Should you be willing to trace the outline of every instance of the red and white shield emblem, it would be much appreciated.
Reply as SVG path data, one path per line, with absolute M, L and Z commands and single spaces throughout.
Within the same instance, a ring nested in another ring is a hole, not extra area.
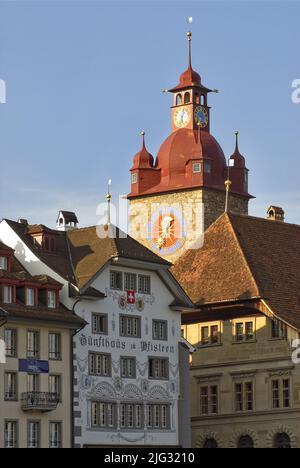
M 134 304 L 135 304 L 136 300 L 135 291 L 127 291 L 127 303 L 131 305 Z

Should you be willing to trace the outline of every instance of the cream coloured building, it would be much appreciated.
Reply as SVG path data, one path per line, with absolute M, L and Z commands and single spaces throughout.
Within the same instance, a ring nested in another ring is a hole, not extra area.
M 268 220 L 239 215 L 225 214 L 206 231 L 204 247 L 200 250 L 187 252 L 175 265 L 174 273 L 195 303 L 195 311 L 183 311 L 183 335 L 197 350 L 191 358 L 192 446 L 202 448 L 300 448 L 300 368 L 295 351 L 300 328 L 300 303 L 299 299 L 300 269 L 300 227 L 283 223 L 282 210 L 271 207 Z
M 48 276 L 31 276 L 15 258 L 13 250 L 0 242 L 0 339 L 5 342 L 6 352 L 6 363 L 0 365 L 0 448 L 70 448 L 72 444 L 72 381 L 72 349 L 73 335 L 86 323 L 60 304 L 59 296 L 62 285 Z

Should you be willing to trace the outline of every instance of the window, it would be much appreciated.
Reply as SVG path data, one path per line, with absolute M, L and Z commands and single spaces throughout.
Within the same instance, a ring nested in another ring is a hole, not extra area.
M 89 356 L 89 374 L 91 375 L 98 376 L 107 377 L 111 376 L 111 356 L 108 354 L 104 354 L 90 353 Z
M 110 289 L 122 291 L 123 289 L 123 274 L 120 272 L 115 271 L 111 271 L 110 274 Z
M 4 394 L 5 401 L 16 401 L 17 399 L 17 379 L 18 377 L 17 373 L 11 372 L 6 372 L 5 375 L 5 387 L 4 392 L 5 390 L 5 396 Z
M 201 173 L 201 163 L 193 163 L 193 171 L 194 175 L 196 173 Z
M 235 324 L 235 341 L 238 342 L 245 342 L 254 341 L 255 338 L 254 323 L 253 321 L 249 321 L 245 322 L 239 322 Z
M 207 326 L 201 327 L 201 346 L 206 346 L 219 344 L 220 340 L 219 333 L 219 326 L 217 325 L 213 325 L 211 326 Z
M 48 308 L 55 309 L 57 306 L 57 295 L 56 291 L 47 291 L 47 304 Z
M 272 408 L 274 409 L 285 408 L 289 408 L 291 405 L 291 396 L 290 379 L 277 379 L 272 381 L 271 385 L 272 389 Z
M 202 386 L 200 389 L 200 411 L 201 415 L 205 415 L 216 414 L 218 413 L 218 388 L 215 384 L 211 386 Z
M 0 270 L 3 270 L 7 271 L 8 269 L 8 261 L 7 257 L 1 256 L 0 257 Z
M 62 448 L 62 423 L 58 422 L 50 422 L 49 429 L 49 448 L 52 449 L 58 449 Z
M 195 98 L 196 104 L 200 104 L 200 97 L 198 93 L 195 93 Z
M 100 428 L 116 428 L 116 404 L 112 403 L 92 402 L 92 426 Z
M 26 306 L 34 306 L 35 304 L 35 290 L 32 288 L 26 288 Z
M 148 429 L 170 429 L 170 409 L 169 405 L 161 404 L 150 404 L 152 405 L 147 405 L 146 409 L 147 419 L 147 425 Z
M 274 319 L 275 320 L 270 320 L 271 328 L 271 338 L 274 339 L 286 339 L 287 333 L 287 329 L 286 325 L 279 321 Z
M 168 323 L 167 321 L 153 320 L 153 339 L 156 340 L 165 340 L 165 342 L 168 338 Z
M 186 104 L 190 103 L 190 93 L 188 92 L 187 91 L 184 95 L 184 103 Z
M 143 405 L 141 404 L 134 404 L 122 403 L 120 406 L 120 425 L 121 429 L 138 429 L 142 428 L 142 411 Z
M 251 382 L 242 382 L 240 383 L 236 383 L 235 386 L 235 411 L 238 412 L 249 411 L 253 411 L 254 398 L 253 391 L 253 383 Z
M 206 449 L 216 449 L 218 448 L 218 444 L 216 440 L 212 438 L 208 438 L 204 441 L 203 448 Z
M 291 441 L 289 435 L 285 433 L 279 433 L 275 435 L 274 440 L 274 448 L 283 449 L 291 449 Z
M 37 374 L 27 374 L 27 392 L 30 393 L 35 393 L 39 392 L 40 388 L 40 376 Z
M 140 338 L 141 334 L 141 321 L 140 317 L 127 316 L 121 315 L 120 318 L 120 336 L 127 337 L 129 337 Z
M 177 94 L 176 97 L 176 106 L 178 106 L 182 104 L 182 96 L 181 94 Z
M 49 333 L 49 359 L 52 360 L 61 360 L 61 335 L 57 333 Z
M 95 334 L 107 334 L 108 332 L 108 318 L 107 314 L 92 314 L 92 333 Z
M 32 422 L 28 422 L 28 448 L 34 449 L 38 449 L 40 446 L 40 423 L 36 421 L 30 421 Z
M 136 378 L 136 358 L 128 357 L 121 357 L 121 377 L 124 378 Z
M 243 449 L 253 449 L 254 447 L 254 442 L 252 438 L 248 435 L 244 435 L 240 437 L 238 441 L 238 447 L 236 448 Z
M 9 449 L 13 449 L 18 448 L 18 422 L 16 421 L 5 421 L 5 448 Z
M 62 401 L 62 394 L 61 396 L 62 387 L 61 376 L 59 375 L 49 375 L 49 393 L 55 394 L 60 402 Z
M 11 358 L 17 357 L 17 330 L 15 329 L 5 329 L 5 335 L 6 353 L 6 357 L 13 357 Z
M 27 358 L 37 359 L 39 358 L 40 346 L 40 336 L 38 331 L 28 331 L 27 334 Z
M 13 287 L 11 286 L 4 285 L 3 288 L 3 302 L 7 304 L 11 304 L 13 301 Z
M 136 274 L 126 273 L 125 274 L 125 291 L 137 291 L 137 276 Z
M 208 174 L 212 173 L 211 172 L 211 163 L 209 162 L 205 162 L 204 165 L 204 172 Z
M 136 173 L 132 173 L 132 184 L 137 184 L 138 180 L 138 174 Z
M 138 281 L 138 290 L 139 294 L 143 294 L 150 295 L 151 293 L 151 280 L 150 276 L 140 275 L 139 274 Z
M 164 380 L 169 378 L 169 360 L 166 358 L 149 358 L 149 378 L 154 379 L 160 380 Z

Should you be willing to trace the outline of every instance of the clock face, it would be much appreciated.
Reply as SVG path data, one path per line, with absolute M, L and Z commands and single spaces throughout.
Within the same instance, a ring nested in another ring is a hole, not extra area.
M 149 247 L 156 253 L 164 257 L 173 254 L 185 244 L 185 228 L 183 219 L 181 214 L 176 212 L 178 210 L 167 208 L 155 213 L 149 226 Z
M 208 124 L 208 114 L 207 110 L 203 107 L 201 106 L 197 106 L 194 113 L 195 122 L 198 124 L 200 123 L 200 127 L 203 128 L 205 128 Z
M 190 112 L 188 108 L 184 107 L 183 107 L 175 111 L 174 118 L 174 123 L 176 127 L 181 128 L 186 127 L 190 120 Z

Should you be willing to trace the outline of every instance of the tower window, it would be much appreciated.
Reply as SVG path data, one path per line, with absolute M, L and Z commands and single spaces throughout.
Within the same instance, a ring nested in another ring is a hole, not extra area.
M 184 95 L 184 103 L 186 104 L 190 103 L 190 93 L 188 92 L 187 91 Z
M 181 94 L 177 94 L 176 99 L 176 105 L 178 106 L 182 104 L 182 96 Z
M 194 174 L 199 173 L 201 173 L 201 163 L 194 163 L 193 166 L 193 172 Z
M 133 173 L 132 176 L 132 184 L 137 184 L 138 180 L 138 178 L 137 173 Z
M 8 267 L 8 261 L 7 257 L 1 256 L 0 257 L 0 270 L 4 270 L 7 271 Z
M 211 164 L 210 162 L 206 162 L 204 165 L 204 171 L 206 174 L 210 174 L 211 172 Z
M 195 93 L 195 100 L 196 104 L 200 104 L 200 97 L 198 93 Z
M 205 95 L 201 95 L 201 105 L 206 105 Z

